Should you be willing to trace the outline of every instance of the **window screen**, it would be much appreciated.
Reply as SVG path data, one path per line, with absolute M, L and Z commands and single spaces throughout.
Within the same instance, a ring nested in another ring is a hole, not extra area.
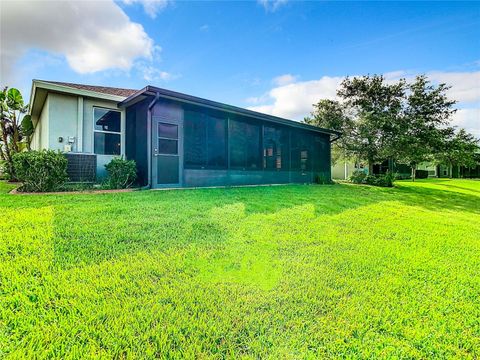
M 221 168 L 226 167 L 227 163 L 226 152 L 226 120 L 212 117 L 209 117 L 207 124 L 207 166 L 213 168 Z
M 184 157 L 185 167 L 190 168 L 225 168 L 227 164 L 226 157 L 226 120 L 214 117 L 194 111 L 186 111 L 184 123 Z
M 291 137 L 291 169 L 304 172 L 307 171 L 311 171 L 312 169 L 311 162 L 312 164 L 312 135 L 306 132 L 301 131 L 297 130 L 292 130 Z
M 158 154 L 174 155 L 178 155 L 178 125 L 158 122 L 157 134 L 158 146 Z
M 178 125 L 158 122 L 158 136 L 162 138 L 173 139 L 178 139 Z
M 230 165 L 232 168 L 253 169 L 261 169 L 262 165 L 261 157 L 260 140 L 261 133 L 260 126 L 244 122 L 232 120 L 230 122 L 229 136 L 230 146 Z
M 158 153 L 160 154 L 173 155 L 177 155 L 178 153 L 178 140 L 174 140 L 168 139 L 159 138 L 158 141 Z
M 287 129 L 271 127 L 264 127 L 263 154 L 263 165 L 264 169 L 273 170 L 289 170 L 289 134 Z

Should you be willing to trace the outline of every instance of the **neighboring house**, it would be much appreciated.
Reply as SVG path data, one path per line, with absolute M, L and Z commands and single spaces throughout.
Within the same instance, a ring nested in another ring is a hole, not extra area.
M 428 171 L 428 177 L 433 178 L 447 178 L 451 177 L 456 178 L 480 178 L 480 153 L 478 159 L 478 164 L 472 168 L 461 166 L 456 166 L 452 167 L 444 165 L 437 165 L 433 163 L 427 162 L 422 163 L 417 166 L 417 170 L 424 170 Z M 332 178 L 338 180 L 345 180 L 349 179 L 355 170 L 360 170 L 368 172 L 368 167 L 364 167 L 349 161 L 343 162 L 338 162 L 332 166 Z M 411 176 L 409 167 L 402 164 L 396 164 L 393 162 L 387 160 L 381 164 L 374 164 L 374 174 L 383 174 L 389 169 L 395 173 L 399 174 L 401 177 L 406 178 Z
M 332 179 L 341 180 L 349 180 L 352 175 L 354 171 L 363 171 L 368 172 L 368 168 L 364 164 L 358 163 L 351 161 L 337 161 L 331 168 L 332 175 Z
M 354 171 L 362 171 L 368 174 L 368 165 L 366 164 L 351 161 L 350 159 L 346 161 L 338 161 L 332 168 L 332 178 L 338 180 L 347 180 L 350 178 Z M 388 170 L 399 175 L 404 178 L 410 176 L 410 169 L 408 166 L 394 162 L 393 160 L 387 160 L 382 163 L 373 165 L 373 174 L 384 174 Z
M 331 142 L 340 137 L 337 132 L 163 89 L 151 86 L 137 90 L 33 80 L 30 109 L 35 128 L 31 144 L 32 149 L 53 149 L 65 152 L 69 161 L 69 175 L 80 181 L 89 168 L 99 178 L 105 175 L 104 165 L 117 155 L 136 160 L 140 184 L 152 187 L 184 187 L 315 182 L 316 178 L 331 179 L 330 162 Z

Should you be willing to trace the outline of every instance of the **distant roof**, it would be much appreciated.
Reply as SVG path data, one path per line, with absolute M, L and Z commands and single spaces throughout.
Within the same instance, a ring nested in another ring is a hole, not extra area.
M 124 97 L 128 97 L 136 93 L 139 90 L 133 89 L 129 89 L 112 87 L 98 86 L 81 84 L 69 83 L 65 82 L 47 81 L 41 80 L 44 82 L 59 85 L 65 86 L 73 88 L 101 93 L 118 96 Z

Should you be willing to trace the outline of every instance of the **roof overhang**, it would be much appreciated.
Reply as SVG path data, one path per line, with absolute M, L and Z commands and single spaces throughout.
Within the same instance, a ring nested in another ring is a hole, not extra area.
M 331 141 L 334 141 L 340 137 L 341 133 L 337 131 L 322 128 L 295 121 L 282 118 L 254 111 L 201 98 L 173 91 L 161 88 L 151 86 L 147 86 L 123 100 L 117 105 L 120 107 L 128 107 L 149 97 L 158 95 L 161 98 L 182 102 L 231 113 L 262 120 L 274 123 L 330 135 L 335 137 Z
M 49 92 L 60 93 L 72 95 L 113 101 L 120 102 L 125 99 L 125 97 L 81 89 L 74 88 L 63 85 L 55 84 L 46 81 L 38 80 L 33 80 L 31 89 L 29 107 L 29 114 L 33 116 L 39 116 L 44 104 L 46 97 Z

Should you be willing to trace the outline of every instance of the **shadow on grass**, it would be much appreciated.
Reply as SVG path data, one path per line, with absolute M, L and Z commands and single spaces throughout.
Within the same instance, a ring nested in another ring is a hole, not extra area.
M 423 207 L 429 210 L 438 211 L 462 211 L 476 214 L 480 214 L 480 200 L 478 196 L 457 192 L 455 190 L 441 189 L 436 189 L 427 187 L 401 186 L 394 189 L 393 192 L 399 196 L 399 200 L 408 205 Z M 473 191 L 471 189 L 465 188 L 469 191 Z
M 142 251 L 170 249 L 176 247 L 181 248 L 189 244 L 202 244 L 214 246 L 227 241 L 229 234 L 211 215 L 212 210 L 235 204 L 242 204 L 246 215 L 261 214 L 274 214 L 286 209 L 311 203 L 315 210 L 315 216 L 338 214 L 342 212 L 385 201 L 399 201 L 405 204 L 442 212 L 449 211 L 461 211 L 480 214 L 480 202 L 478 196 L 437 188 L 414 186 L 401 182 L 398 187 L 391 189 L 346 184 L 326 185 L 295 185 L 264 187 L 213 189 L 197 189 L 173 191 L 144 191 L 127 193 L 92 195 L 56 195 L 25 197 L 0 194 L 0 208 L 15 209 L 51 206 L 54 210 L 53 224 L 55 263 L 62 268 L 112 259 L 124 254 Z

